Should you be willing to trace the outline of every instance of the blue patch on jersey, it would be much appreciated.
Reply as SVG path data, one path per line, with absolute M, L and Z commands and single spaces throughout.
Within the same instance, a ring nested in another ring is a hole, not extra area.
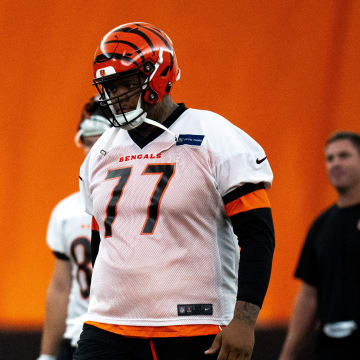
M 184 144 L 196 146 L 201 146 L 202 142 L 204 138 L 204 135 L 197 135 L 185 134 L 181 134 L 178 139 L 176 143 L 176 145 L 186 145 Z

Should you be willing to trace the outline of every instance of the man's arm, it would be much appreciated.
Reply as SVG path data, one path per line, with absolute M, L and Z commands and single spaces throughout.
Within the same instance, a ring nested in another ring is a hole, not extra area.
M 258 184 L 247 184 L 233 191 L 224 197 L 225 210 L 232 223 L 234 232 L 238 238 L 241 249 L 241 257 L 239 267 L 237 300 L 233 318 L 229 325 L 217 335 L 211 347 L 204 353 L 209 354 L 219 351 L 218 360 L 226 359 L 241 360 L 250 359 L 253 351 L 254 341 L 255 324 L 266 293 L 270 277 L 275 242 L 274 237 L 274 230 L 270 205 L 263 183 Z
M 303 283 L 296 297 L 292 314 L 290 319 L 288 331 L 279 359 L 280 360 L 292 360 L 296 359 L 297 354 L 300 349 L 307 334 L 313 329 L 316 322 L 317 314 L 317 288 L 304 282 Z
M 51 355 L 55 356 L 58 352 L 59 346 L 65 330 L 65 323 L 67 311 L 67 308 L 72 279 L 71 274 L 71 265 L 69 260 L 56 258 L 55 263 L 54 271 L 48 287 L 46 298 L 46 313 L 41 342 L 41 348 L 40 355 Z

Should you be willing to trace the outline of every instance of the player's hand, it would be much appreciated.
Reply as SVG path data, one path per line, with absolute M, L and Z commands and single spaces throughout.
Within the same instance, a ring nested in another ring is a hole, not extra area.
M 232 320 L 227 327 L 222 330 L 215 338 L 210 348 L 204 352 L 207 354 L 212 354 L 219 352 L 217 359 L 220 360 L 246 360 L 250 359 L 252 354 L 255 340 L 255 326 L 258 314 L 260 310 L 259 306 L 244 301 L 238 300 L 235 305 L 234 316 Z
M 211 346 L 204 354 L 212 354 L 219 352 L 217 359 L 220 360 L 246 360 L 250 359 L 253 351 L 254 343 L 254 327 L 238 319 L 233 319 L 226 328 L 223 329 L 215 338 Z

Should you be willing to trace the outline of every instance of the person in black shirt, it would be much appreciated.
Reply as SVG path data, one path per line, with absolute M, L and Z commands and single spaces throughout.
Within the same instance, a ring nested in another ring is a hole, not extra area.
M 280 355 L 279 360 L 291 360 L 296 359 L 300 348 L 306 336 L 314 329 L 318 328 L 318 336 L 316 340 L 315 358 L 329 360 L 336 359 L 360 359 L 360 223 L 360 135 L 352 132 L 342 132 L 334 133 L 327 141 L 325 150 L 327 171 L 330 182 L 338 194 L 337 202 L 322 213 L 313 223 L 309 231 L 302 250 L 296 271 L 294 276 L 302 280 L 301 286 L 296 298 L 292 315 L 289 324 L 287 336 Z

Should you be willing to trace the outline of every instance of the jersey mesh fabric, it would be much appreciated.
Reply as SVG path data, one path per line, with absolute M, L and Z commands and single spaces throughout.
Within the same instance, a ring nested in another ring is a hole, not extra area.
M 67 256 L 71 262 L 72 278 L 72 283 L 67 312 L 66 329 L 64 337 L 70 339 L 77 337 L 83 323 L 83 315 L 87 312 L 88 302 L 89 284 L 84 273 L 85 268 L 91 274 L 90 248 L 91 228 L 90 230 L 91 216 L 84 211 L 84 206 L 79 191 L 60 201 L 51 214 L 47 232 L 47 242 L 51 250 L 58 252 Z
M 250 182 L 265 182 L 267 188 L 272 182 L 272 172 L 267 162 L 257 166 L 255 158 L 265 156 L 262 148 L 245 133 L 220 116 L 211 112 L 187 109 L 170 128 L 176 135 L 204 135 L 202 143 L 176 144 L 174 138 L 167 131 L 141 149 L 132 140 L 126 131 L 120 130 L 113 143 L 111 150 L 104 156 L 99 153 L 114 129 L 108 132 L 95 145 L 80 171 L 82 192 L 87 204 L 87 209 L 97 220 L 102 240 L 94 267 L 89 308 L 87 320 L 112 324 L 147 326 L 159 326 L 197 324 L 209 324 L 226 325 L 231 320 L 236 299 L 237 283 L 238 245 L 229 220 L 225 213 L 222 197 L 237 186 Z M 178 306 L 182 304 L 212 304 L 213 315 L 178 316 Z M 155 224 L 149 233 L 144 231 L 148 218 L 149 201 L 157 193 L 159 207 L 155 216 Z M 109 224 L 109 215 L 112 211 L 117 213 L 111 219 L 111 236 L 106 232 L 105 221 Z M 160 180 L 167 183 L 159 195 L 156 191 Z

